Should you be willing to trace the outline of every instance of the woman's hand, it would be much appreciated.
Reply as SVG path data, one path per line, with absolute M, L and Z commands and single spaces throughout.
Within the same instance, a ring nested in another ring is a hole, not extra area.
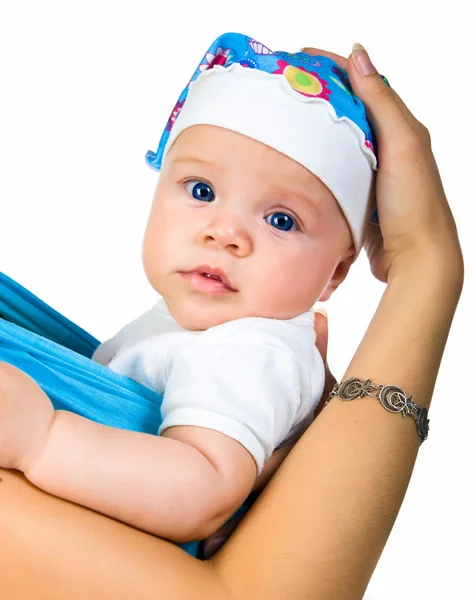
M 316 408 L 314 415 L 314 420 L 322 410 L 326 398 L 332 390 L 336 380 L 329 367 L 327 361 L 328 333 L 328 322 L 326 312 L 322 309 L 317 308 L 314 314 L 314 326 L 316 334 L 316 345 L 322 357 L 325 367 L 325 384 L 321 399 Z M 202 548 L 205 558 L 207 559 L 214 555 L 225 543 L 236 528 L 244 515 L 235 517 L 225 523 L 211 536 L 202 541 Z M 287 456 L 294 445 L 293 444 L 275 451 L 271 457 L 265 464 L 263 471 L 257 478 L 252 492 L 260 493 L 272 477 Z
M 457 279 L 463 280 L 463 261 L 454 219 L 447 201 L 435 159 L 432 153 L 430 135 L 426 127 L 415 118 L 395 91 L 384 82 L 370 62 L 365 50 L 354 51 L 348 60 L 338 55 L 315 48 L 305 48 L 304 52 L 314 55 L 322 55 L 331 58 L 341 67 L 347 70 L 354 93 L 361 99 L 366 109 L 368 118 L 375 131 L 378 145 L 378 169 L 376 181 L 376 196 L 379 225 L 369 224 L 364 246 L 369 259 L 372 272 L 379 281 L 385 282 L 397 272 L 425 258 L 439 269 L 456 271 Z M 360 59 L 371 73 L 363 75 L 356 65 Z
M 33 463 L 36 457 L 40 455 L 44 446 L 54 414 L 54 409 L 48 397 L 38 385 L 25 373 L 8 363 L 0 362 L 0 467 L 19 470 L 25 472 Z

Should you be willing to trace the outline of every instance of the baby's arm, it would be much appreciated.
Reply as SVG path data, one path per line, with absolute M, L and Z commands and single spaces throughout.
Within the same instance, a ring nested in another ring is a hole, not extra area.
M 171 427 L 160 437 L 105 426 L 65 411 L 56 411 L 43 452 L 24 474 L 30 481 L 45 491 L 93 509 L 143 530 L 180 543 L 205 538 L 219 528 L 243 502 L 250 492 L 256 476 L 256 464 L 247 450 L 236 441 L 219 432 L 199 427 Z
M 66 411 L 54 411 L 49 399 L 37 384 L 23 372 L 11 366 L 0 362 L 0 466 L 21 469 L 30 481 L 47 492 L 88 507 L 141 529 L 179 543 L 202 539 L 217 530 L 243 502 L 250 492 L 256 477 L 256 464 L 250 453 L 240 444 L 231 438 L 214 430 L 188 426 L 170 427 L 159 436 L 118 429 L 102 425 Z

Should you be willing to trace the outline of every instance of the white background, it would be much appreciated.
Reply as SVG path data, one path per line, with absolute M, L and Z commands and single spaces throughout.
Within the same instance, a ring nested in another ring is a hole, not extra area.
M 0 1 L 0 268 L 102 341 L 155 301 L 140 264 L 141 238 L 157 175 L 144 164 L 144 153 L 155 149 L 171 108 L 208 46 L 221 32 L 238 31 L 252 36 L 275 50 L 297 51 L 304 45 L 316 46 L 348 56 L 353 42 L 365 44 L 374 62 L 414 113 L 430 129 L 435 153 L 460 234 L 467 266 L 466 282 L 440 370 L 431 411 L 431 434 L 421 449 L 410 487 L 394 528 L 365 596 L 367 600 L 473 598 L 471 573 L 472 450 L 467 440 L 473 427 L 469 381 L 471 320 L 468 308 L 473 301 L 468 269 L 471 254 L 472 92 L 467 1 L 358 1 L 278 3 L 266 0 L 227 2 L 90 1 Z M 385 287 L 371 276 L 364 253 L 341 288 L 327 304 L 330 328 L 329 361 L 336 376 L 340 378 L 363 335 Z

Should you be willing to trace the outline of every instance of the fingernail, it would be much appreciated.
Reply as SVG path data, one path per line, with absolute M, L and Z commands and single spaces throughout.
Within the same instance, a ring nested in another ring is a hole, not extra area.
M 318 312 L 324 315 L 327 320 L 328 320 L 328 314 L 326 310 L 322 307 L 315 307 L 315 312 Z
M 367 52 L 364 47 L 360 44 L 355 42 L 352 48 L 352 56 L 355 66 L 357 70 L 360 74 L 365 75 L 376 73 L 377 71 L 371 61 Z
M 228 536 L 218 536 L 208 542 L 207 543 L 204 550 L 204 554 L 205 558 L 210 558 L 214 554 L 221 548 L 225 542 Z

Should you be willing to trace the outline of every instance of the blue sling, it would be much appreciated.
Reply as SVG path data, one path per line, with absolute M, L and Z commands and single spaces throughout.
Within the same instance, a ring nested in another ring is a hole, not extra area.
M 0 360 L 12 364 L 32 377 L 50 398 L 56 410 L 67 410 L 108 426 L 152 434 L 156 434 L 162 421 L 160 408 L 163 396 L 91 360 L 91 356 L 100 342 L 89 334 L 46 304 L 33 294 L 4 274 L 0 272 Z M 192 556 L 203 558 L 199 550 L 199 541 L 179 545 Z M 246 513 L 250 505 L 244 504 L 232 517 Z

